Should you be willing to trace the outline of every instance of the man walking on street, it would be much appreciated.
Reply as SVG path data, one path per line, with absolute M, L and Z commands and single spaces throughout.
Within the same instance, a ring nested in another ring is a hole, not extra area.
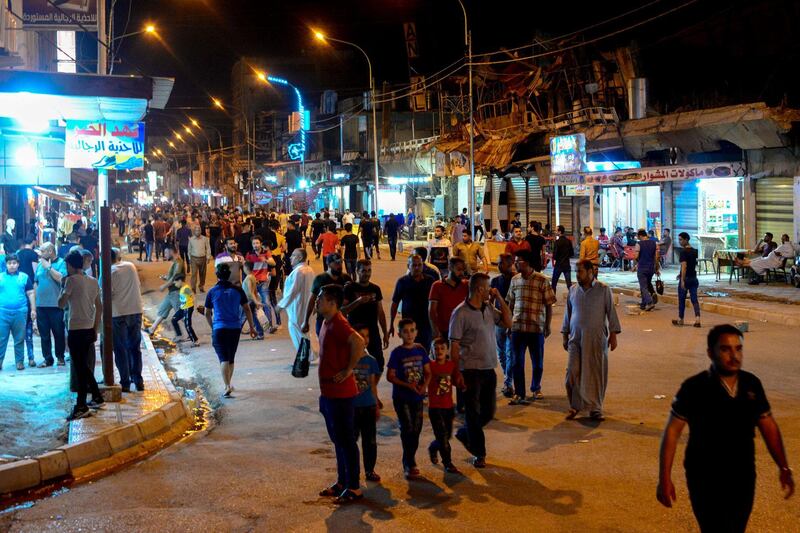
M 67 276 L 67 266 L 63 259 L 57 257 L 54 245 L 47 241 L 40 248 L 40 257 L 34 278 L 37 328 L 39 332 L 44 361 L 38 365 L 40 368 L 52 366 L 57 361 L 58 366 L 65 366 L 65 334 L 64 311 L 58 305 L 62 280 Z M 53 343 L 55 350 L 55 361 L 53 357 Z
M 483 215 L 480 206 L 476 206 L 473 216 L 474 234 L 474 238 L 476 242 L 480 242 L 481 240 L 485 240 L 484 221 Z M 479 231 L 481 235 L 479 239 L 478 235 Z
M 72 251 L 66 258 L 68 273 L 58 303 L 62 309 L 69 305 L 68 343 L 72 370 L 75 375 L 77 397 L 75 406 L 66 420 L 71 421 L 91 415 L 89 407 L 100 408 L 105 402 L 99 390 L 94 374 L 94 364 L 90 364 L 94 354 L 102 310 L 97 280 L 85 275 L 83 256 L 77 251 Z M 88 393 L 92 394 L 92 401 L 87 405 L 86 398 Z
M 273 308 L 270 298 L 269 290 L 271 278 L 276 270 L 276 264 L 274 260 L 271 256 L 271 251 L 264 248 L 260 237 L 254 236 L 251 241 L 253 251 L 244 258 L 253 264 L 253 273 L 256 283 L 255 289 L 261 301 L 268 323 L 268 330 L 270 334 L 274 334 L 278 330 L 273 322 L 272 312 Z M 279 313 L 275 309 L 276 324 Z
M 511 340 L 509 328 L 498 325 L 495 331 L 497 342 L 496 346 L 499 362 L 504 375 L 502 394 L 507 398 L 513 398 L 513 357 L 511 347 Z M 506 300 L 513 275 L 514 256 L 504 253 L 498 257 L 498 267 L 500 274 L 491 279 L 490 287 L 497 290 L 502 298 Z M 501 309 L 499 303 L 495 303 L 497 310 Z
M 428 309 L 433 338 L 442 337 L 447 340 L 451 315 L 457 306 L 464 302 L 468 296 L 468 282 L 465 278 L 465 263 L 461 258 L 451 257 L 449 261 L 448 276 L 442 281 L 434 281 L 431 287 L 429 298 L 429 305 Z
M 356 264 L 358 260 L 358 237 L 352 233 L 352 224 L 348 222 L 344 226 L 345 234 L 341 239 L 339 245 L 340 253 L 343 255 L 347 273 L 352 277 L 356 276 Z
M 305 336 L 302 329 L 311 295 L 311 289 L 315 277 L 313 269 L 307 263 L 307 251 L 303 248 L 296 248 L 290 256 L 292 271 L 286 279 L 282 299 L 277 303 L 276 313 L 285 309 L 287 314 L 287 326 L 295 351 L 299 349 L 301 339 Z
M 561 332 L 563 337 L 563 345 L 568 354 L 566 381 L 566 389 L 570 407 L 566 418 L 570 420 L 575 418 L 580 411 L 588 410 L 592 419 L 600 421 L 604 420 L 603 404 L 608 378 L 608 351 L 617 349 L 617 335 L 622 331 L 614 305 L 611 289 L 594 278 L 594 265 L 589 260 L 580 260 L 577 265 L 578 285 L 569 291 Z
M 141 285 L 138 272 L 134 264 L 126 261 L 122 261 L 120 250 L 112 247 L 111 254 L 111 261 L 113 345 L 115 361 L 119 373 L 122 392 L 130 392 L 131 382 L 135 385 L 138 391 L 144 391 L 144 381 L 142 376 L 141 329 L 142 324 L 143 304 L 141 293 Z
M 309 330 L 310 319 L 311 315 L 316 309 L 316 301 L 318 297 L 320 289 L 325 286 L 333 284 L 343 287 L 348 283 L 352 281 L 351 277 L 343 272 L 343 263 L 340 255 L 335 253 L 330 255 L 326 258 L 327 270 L 315 277 L 312 286 L 311 293 L 301 329 L 302 333 L 307 334 Z M 323 323 L 323 317 L 318 314 L 316 321 L 316 331 L 318 337 Z
M 646 311 L 650 311 L 655 308 L 655 302 L 652 295 L 656 293 L 651 290 L 652 286 L 652 279 L 655 273 L 660 272 L 660 263 L 658 259 L 658 249 L 656 241 L 649 238 L 647 232 L 643 229 L 638 229 L 638 236 L 639 240 L 635 248 L 635 255 L 637 262 L 637 276 L 639 283 L 641 298 L 640 308 Z
M 368 260 L 359 260 L 356 267 L 357 281 L 348 283 L 344 287 L 344 305 L 341 311 L 352 325 L 359 325 L 366 326 L 369 330 L 369 343 L 367 347 L 367 352 L 375 358 L 382 372 L 385 364 L 383 349 L 388 348 L 389 340 L 381 288 L 377 285 L 371 282 L 373 263 Z
M 553 292 L 557 294 L 557 285 L 560 277 L 563 274 L 568 292 L 572 285 L 570 260 L 574 255 L 574 251 L 572 243 L 565 235 L 565 229 L 563 225 L 558 225 L 557 230 L 558 236 L 553 247 L 553 269 L 551 281 Z
M 463 376 L 465 413 L 465 426 L 457 430 L 456 437 L 474 457 L 473 464 L 476 468 L 485 468 L 486 447 L 483 429 L 493 418 L 496 410 L 496 377 L 495 368 L 497 364 L 495 327 L 511 327 L 511 311 L 496 289 L 490 288 L 489 275 L 482 273 L 476 273 L 469 280 L 469 297 L 456 308 L 450 321 L 449 332 L 451 343 L 451 359 L 457 362 Z
M 462 259 L 466 266 L 466 275 L 468 276 L 482 270 L 484 273 L 488 273 L 488 260 L 483 250 L 483 246 L 472 240 L 469 230 L 462 230 L 462 240 L 454 244 L 453 249 L 453 256 Z
M 192 227 L 192 235 L 189 239 L 188 244 L 188 254 L 190 258 L 191 266 L 191 287 L 193 292 L 197 293 L 199 278 L 199 292 L 204 292 L 207 265 L 211 257 L 211 251 L 210 242 L 207 236 L 201 234 L 201 228 L 198 224 Z
M 551 331 L 552 307 L 556 300 L 551 286 L 543 275 L 534 271 L 532 253 L 528 251 L 521 251 L 516 254 L 516 269 L 518 274 L 512 278 L 507 298 L 509 306 L 513 313 L 511 340 L 513 357 L 514 395 L 509 405 L 527 405 L 531 402 L 526 399 L 525 382 L 525 352 L 529 350 L 532 364 L 532 382 L 530 388 L 534 400 L 544 398 L 541 389 L 541 381 L 543 373 L 544 343 Z
M 355 436 L 355 412 L 353 400 L 359 394 L 353 370 L 365 351 L 364 341 L 346 320 L 340 311 L 343 301 L 343 288 L 337 285 L 327 285 L 321 288 L 319 296 L 315 303 L 318 314 L 324 318 L 324 323 L 320 332 L 320 353 L 319 376 L 320 393 L 319 408 L 325 420 L 329 436 L 335 448 L 337 467 L 337 482 L 320 492 L 320 496 L 335 497 L 335 502 L 341 504 L 351 503 L 364 497 L 360 487 L 360 465 L 359 452 Z
M 708 335 L 707 354 L 712 363 L 710 368 L 684 381 L 674 399 L 661 444 L 657 499 L 664 506 L 671 507 L 676 498 L 675 487 L 671 479 L 672 465 L 680 436 L 685 426 L 690 425 L 684 463 L 688 492 L 693 511 L 702 532 L 744 532 L 753 506 L 756 480 L 754 430 L 757 426 L 769 452 L 779 469 L 779 480 L 787 500 L 794 493 L 795 483 L 786 456 L 780 430 L 770 411 L 770 406 L 760 380 L 754 375 L 741 369 L 743 360 L 743 335 L 732 325 L 725 324 L 713 327 Z
M 432 331 L 429 318 L 428 301 L 434 279 L 424 274 L 422 258 L 418 255 L 411 255 L 408 260 L 410 273 L 400 277 L 396 283 L 392 299 L 390 318 L 389 336 L 393 336 L 395 331 L 395 321 L 400 304 L 402 303 L 402 319 L 412 319 L 416 325 L 417 334 L 414 340 L 425 348 L 426 352 L 430 350 L 432 339 Z
M 395 216 L 391 212 L 384 226 L 384 233 L 386 234 L 390 252 L 391 260 L 395 261 L 396 257 L 398 236 L 400 229 L 400 224 Z
M 183 260 L 186 266 L 187 273 L 191 272 L 191 265 L 189 253 L 189 240 L 192 234 L 191 230 L 187 226 L 187 222 L 185 218 L 182 218 L 179 223 L 179 226 L 175 233 L 175 238 L 179 253 L 179 257 Z
M 226 398 L 232 398 L 234 389 L 231 383 L 234 371 L 235 357 L 237 351 L 242 329 L 241 317 L 243 313 L 249 326 L 249 335 L 253 340 L 257 336 L 251 311 L 245 294 L 240 286 L 234 284 L 230 281 L 232 273 L 230 262 L 224 262 L 215 266 L 215 272 L 218 279 L 217 284 L 206 294 L 205 309 L 205 316 L 208 324 L 212 331 L 212 344 L 218 358 L 225 389 L 222 396 Z

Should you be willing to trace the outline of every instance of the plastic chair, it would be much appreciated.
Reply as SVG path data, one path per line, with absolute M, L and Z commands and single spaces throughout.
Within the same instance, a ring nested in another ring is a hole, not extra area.
M 769 269 L 765 272 L 764 280 L 766 284 L 768 284 L 771 276 L 776 282 L 778 279 L 778 275 L 781 275 L 783 279 L 786 283 L 790 283 L 790 278 L 786 268 L 787 263 L 789 259 L 788 257 L 784 257 L 780 267 Z
M 705 273 L 708 274 L 708 265 L 711 265 L 712 272 L 716 274 L 716 267 L 714 261 L 714 254 L 716 250 L 712 247 L 707 245 L 703 247 L 703 257 L 698 259 L 697 263 L 698 269 L 699 274 L 701 267 L 705 267 Z

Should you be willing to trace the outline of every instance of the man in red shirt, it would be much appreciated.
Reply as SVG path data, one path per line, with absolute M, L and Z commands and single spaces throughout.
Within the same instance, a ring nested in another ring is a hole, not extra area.
M 325 268 L 327 269 L 327 258 L 329 254 L 336 253 L 339 242 L 339 240 L 332 226 L 327 226 L 325 232 L 317 238 L 316 244 L 322 246 L 322 255 Z
M 269 295 L 269 287 L 271 278 L 276 272 L 276 263 L 269 249 L 264 247 L 260 236 L 254 236 L 251 240 L 253 251 L 249 253 L 245 256 L 245 260 L 253 263 L 253 274 L 256 279 L 257 283 L 255 288 L 264 306 L 264 312 L 270 325 L 269 331 L 272 335 L 277 329 L 273 324 L 272 312 L 273 308 Z M 277 319 L 278 315 L 276 311 L 276 323 L 281 324 Z
M 458 257 L 450 257 L 448 264 L 448 276 L 442 281 L 435 281 L 432 286 L 429 297 L 429 316 L 433 333 L 433 338 L 442 337 L 446 339 L 448 335 L 450 318 L 454 309 L 468 298 L 468 283 L 464 278 L 466 267 L 464 260 Z
M 343 287 L 336 285 L 324 285 L 316 301 L 317 312 L 324 320 L 319 336 L 320 346 L 319 359 L 320 411 L 324 417 L 329 436 L 335 447 L 338 475 L 336 483 L 320 492 L 320 496 L 333 496 L 336 503 L 348 503 L 364 498 L 360 488 L 360 459 L 355 437 L 354 424 L 355 409 L 353 402 L 359 391 L 352 371 L 365 351 L 364 340 L 349 324 L 340 311 L 344 298 Z
M 532 251 L 529 242 L 523 238 L 522 230 L 520 226 L 513 229 L 512 239 L 506 244 L 505 253 L 514 256 L 519 251 Z

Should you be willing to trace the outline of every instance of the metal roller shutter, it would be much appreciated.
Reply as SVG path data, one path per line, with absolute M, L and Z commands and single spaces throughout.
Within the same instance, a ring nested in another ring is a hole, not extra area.
M 573 225 L 573 198 L 559 195 L 558 202 L 558 209 L 560 225 L 563 225 L 565 229 L 565 233 L 568 235 L 572 234 L 574 230 Z M 553 214 L 552 224 L 555 231 L 555 214 Z M 555 196 L 552 200 L 555 206 Z
M 496 210 L 493 215 L 493 220 L 498 225 L 493 225 L 492 228 L 496 227 L 503 232 L 507 231 L 508 219 L 508 185 L 505 179 L 493 176 L 492 180 L 493 192 L 493 203 Z
M 767 232 L 773 233 L 775 240 L 780 243 L 780 236 L 785 233 L 792 237 L 794 233 L 794 194 L 792 177 L 767 177 L 756 180 L 756 224 L 757 240 Z
M 521 213 L 521 220 L 523 228 L 527 227 L 528 221 L 528 212 L 526 192 L 526 180 L 518 176 L 509 177 L 509 194 L 508 203 L 509 219 L 512 220 L 517 212 Z
M 547 224 L 548 206 L 548 200 L 542 194 L 542 190 L 539 183 L 539 179 L 535 177 L 531 177 L 528 184 L 529 188 L 529 194 L 527 210 L 529 220 L 539 221 L 543 226 Z
M 672 186 L 673 196 L 673 228 L 672 233 L 674 242 L 677 242 L 677 236 L 682 232 L 687 232 L 691 237 L 691 244 L 699 249 L 700 242 L 697 238 L 698 226 L 698 197 L 697 180 L 690 181 L 675 181 Z

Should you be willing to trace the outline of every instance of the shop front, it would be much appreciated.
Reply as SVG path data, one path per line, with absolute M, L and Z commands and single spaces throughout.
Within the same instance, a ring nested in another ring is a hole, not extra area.
M 621 171 L 554 176 L 556 183 L 586 188 L 599 195 L 601 214 L 596 216 L 611 233 L 615 228 L 627 226 L 652 230 L 660 237 L 666 220 L 671 221 L 673 241 L 683 230 L 691 235 L 693 245 L 699 249 L 701 257 L 712 258 L 717 249 L 740 248 L 742 232 L 744 164 L 738 162 L 686 166 L 654 167 Z M 588 224 L 589 218 L 581 212 L 581 225 Z

